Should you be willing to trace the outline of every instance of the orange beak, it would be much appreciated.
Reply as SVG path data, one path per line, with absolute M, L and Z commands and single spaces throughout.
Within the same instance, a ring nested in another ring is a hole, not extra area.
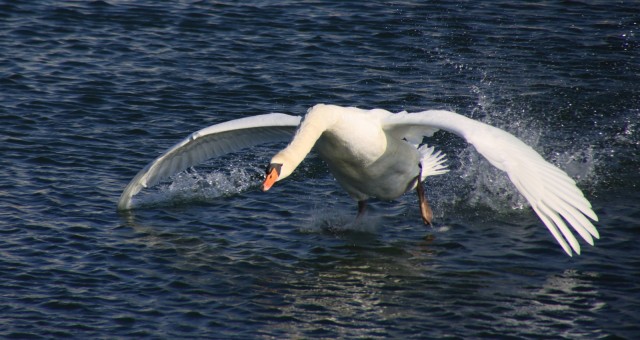
M 278 180 L 280 167 L 278 164 L 278 166 L 270 165 L 267 170 L 266 177 L 262 185 L 262 191 L 266 191 L 270 189 L 275 183 Z

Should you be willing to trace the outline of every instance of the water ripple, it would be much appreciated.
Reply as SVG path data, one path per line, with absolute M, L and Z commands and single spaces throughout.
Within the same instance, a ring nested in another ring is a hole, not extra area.
M 633 338 L 640 334 L 638 270 L 638 191 L 640 95 L 637 85 L 638 24 L 633 3 L 588 2 L 515 4 L 497 0 L 485 2 L 385 3 L 343 1 L 310 5 L 302 2 L 182 2 L 158 4 L 152 1 L 22 2 L 0 4 L 0 50 L 0 115 L 2 152 L 0 183 L 0 296 L 0 336 L 8 338 L 114 337 L 153 338 L 373 338 L 500 337 Z M 600 217 L 601 238 L 580 257 L 567 258 L 504 175 L 491 168 L 458 138 L 439 133 L 429 142 L 448 153 L 451 174 L 426 182 L 436 221 L 434 228 L 423 227 L 413 194 L 392 202 L 373 201 L 368 216 L 355 223 L 355 203 L 340 189 L 317 156 L 311 154 L 294 175 L 267 194 L 256 190 L 264 165 L 279 145 L 271 145 L 194 167 L 136 198 L 142 209 L 119 215 L 114 209 L 122 188 L 147 162 L 191 132 L 218 122 L 269 112 L 301 113 L 317 102 L 412 111 L 434 108 L 452 109 L 511 131 L 577 179 Z

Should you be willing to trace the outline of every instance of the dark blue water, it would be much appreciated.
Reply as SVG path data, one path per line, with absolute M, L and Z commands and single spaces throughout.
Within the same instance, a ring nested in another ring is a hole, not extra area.
M 640 131 L 640 19 L 637 1 L 586 1 L 513 2 L 509 1 L 298 2 L 114 1 L 1 1 L 0 6 L 0 264 L 0 336 L 6 338 L 347 338 L 470 338 L 503 336 L 541 338 L 634 338 L 640 336 Z M 122 188 L 145 164 L 191 132 L 214 123 L 268 112 L 302 113 L 317 102 L 392 110 L 450 109 L 513 132 L 577 180 L 599 216 L 600 239 L 594 248 L 582 242 L 582 255 L 568 258 L 504 175 L 493 169 L 459 138 L 439 132 L 430 142 L 449 154 L 450 173 L 426 182 L 435 215 L 435 227 L 423 227 L 413 193 L 393 202 L 374 202 L 364 222 L 354 225 L 355 203 L 341 190 L 318 158 L 311 155 L 293 176 L 266 194 L 257 190 L 263 167 L 280 145 L 272 145 L 218 159 L 184 173 L 140 196 L 146 207 L 122 216 L 114 209 Z

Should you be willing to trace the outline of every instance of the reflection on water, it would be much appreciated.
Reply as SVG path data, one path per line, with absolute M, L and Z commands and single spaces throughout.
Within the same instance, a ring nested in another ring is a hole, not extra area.
M 143 272 L 136 279 L 148 283 L 146 289 L 161 290 L 168 301 L 175 301 L 180 308 L 205 315 L 225 310 L 225 326 L 250 328 L 253 334 L 294 337 L 403 337 L 428 333 L 437 336 L 457 335 L 462 328 L 471 333 L 491 335 L 510 334 L 521 338 L 546 334 L 571 338 L 600 336 L 609 334 L 597 326 L 597 318 L 608 308 L 596 283 L 603 278 L 596 272 L 582 272 L 553 264 L 541 269 L 534 259 L 521 258 L 516 261 L 482 253 L 471 256 L 447 241 L 450 231 L 458 232 L 463 226 L 446 226 L 419 237 L 412 235 L 394 240 L 385 239 L 394 227 L 385 225 L 385 217 L 376 216 L 364 219 L 362 223 L 373 222 L 371 227 L 353 226 L 353 216 L 345 211 L 330 216 L 313 209 L 308 216 L 291 217 L 300 224 L 308 223 L 318 229 L 274 229 L 256 233 L 255 225 L 201 224 L 202 216 L 193 217 L 194 224 L 179 220 L 187 214 L 179 208 L 176 213 L 164 212 L 155 218 L 166 220 L 176 219 L 175 227 L 161 228 L 137 225 L 134 218 L 125 224 L 135 233 L 127 237 L 131 246 L 149 253 Z M 200 303 L 195 305 L 180 302 L 186 296 L 199 295 Z
M 519 293 L 524 293 L 514 301 L 514 309 L 503 321 L 517 328 L 526 329 L 529 334 L 556 334 L 560 336 L 572 338 L 586 336 L 592 337 L 605 334 L 601 330 L 590 327 L 597 316 L 593 313 L 603 308 L 605 304 L 601 299 L 598 290 L 591 282 L 590 277 L 598 274 L 590 273 L 579 273 L 574 270 L 566 270 L 561 274 L 550 274 L 539 287 L 528 287 Z

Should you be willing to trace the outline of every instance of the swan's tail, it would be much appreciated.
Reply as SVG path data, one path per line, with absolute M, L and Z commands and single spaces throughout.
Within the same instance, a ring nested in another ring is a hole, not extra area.
M 426 144 L 421 146 L 418 150 L 420 152 L 421 158 L 420 165 L 421 163 L 421 181 L 424 181 L 426 177 L 431 176 L 443 174 L 449 171 L 444 163 L 446 162 L 446 155 L 439 151 L 435 151 L 434 147 L 430 147 Z

